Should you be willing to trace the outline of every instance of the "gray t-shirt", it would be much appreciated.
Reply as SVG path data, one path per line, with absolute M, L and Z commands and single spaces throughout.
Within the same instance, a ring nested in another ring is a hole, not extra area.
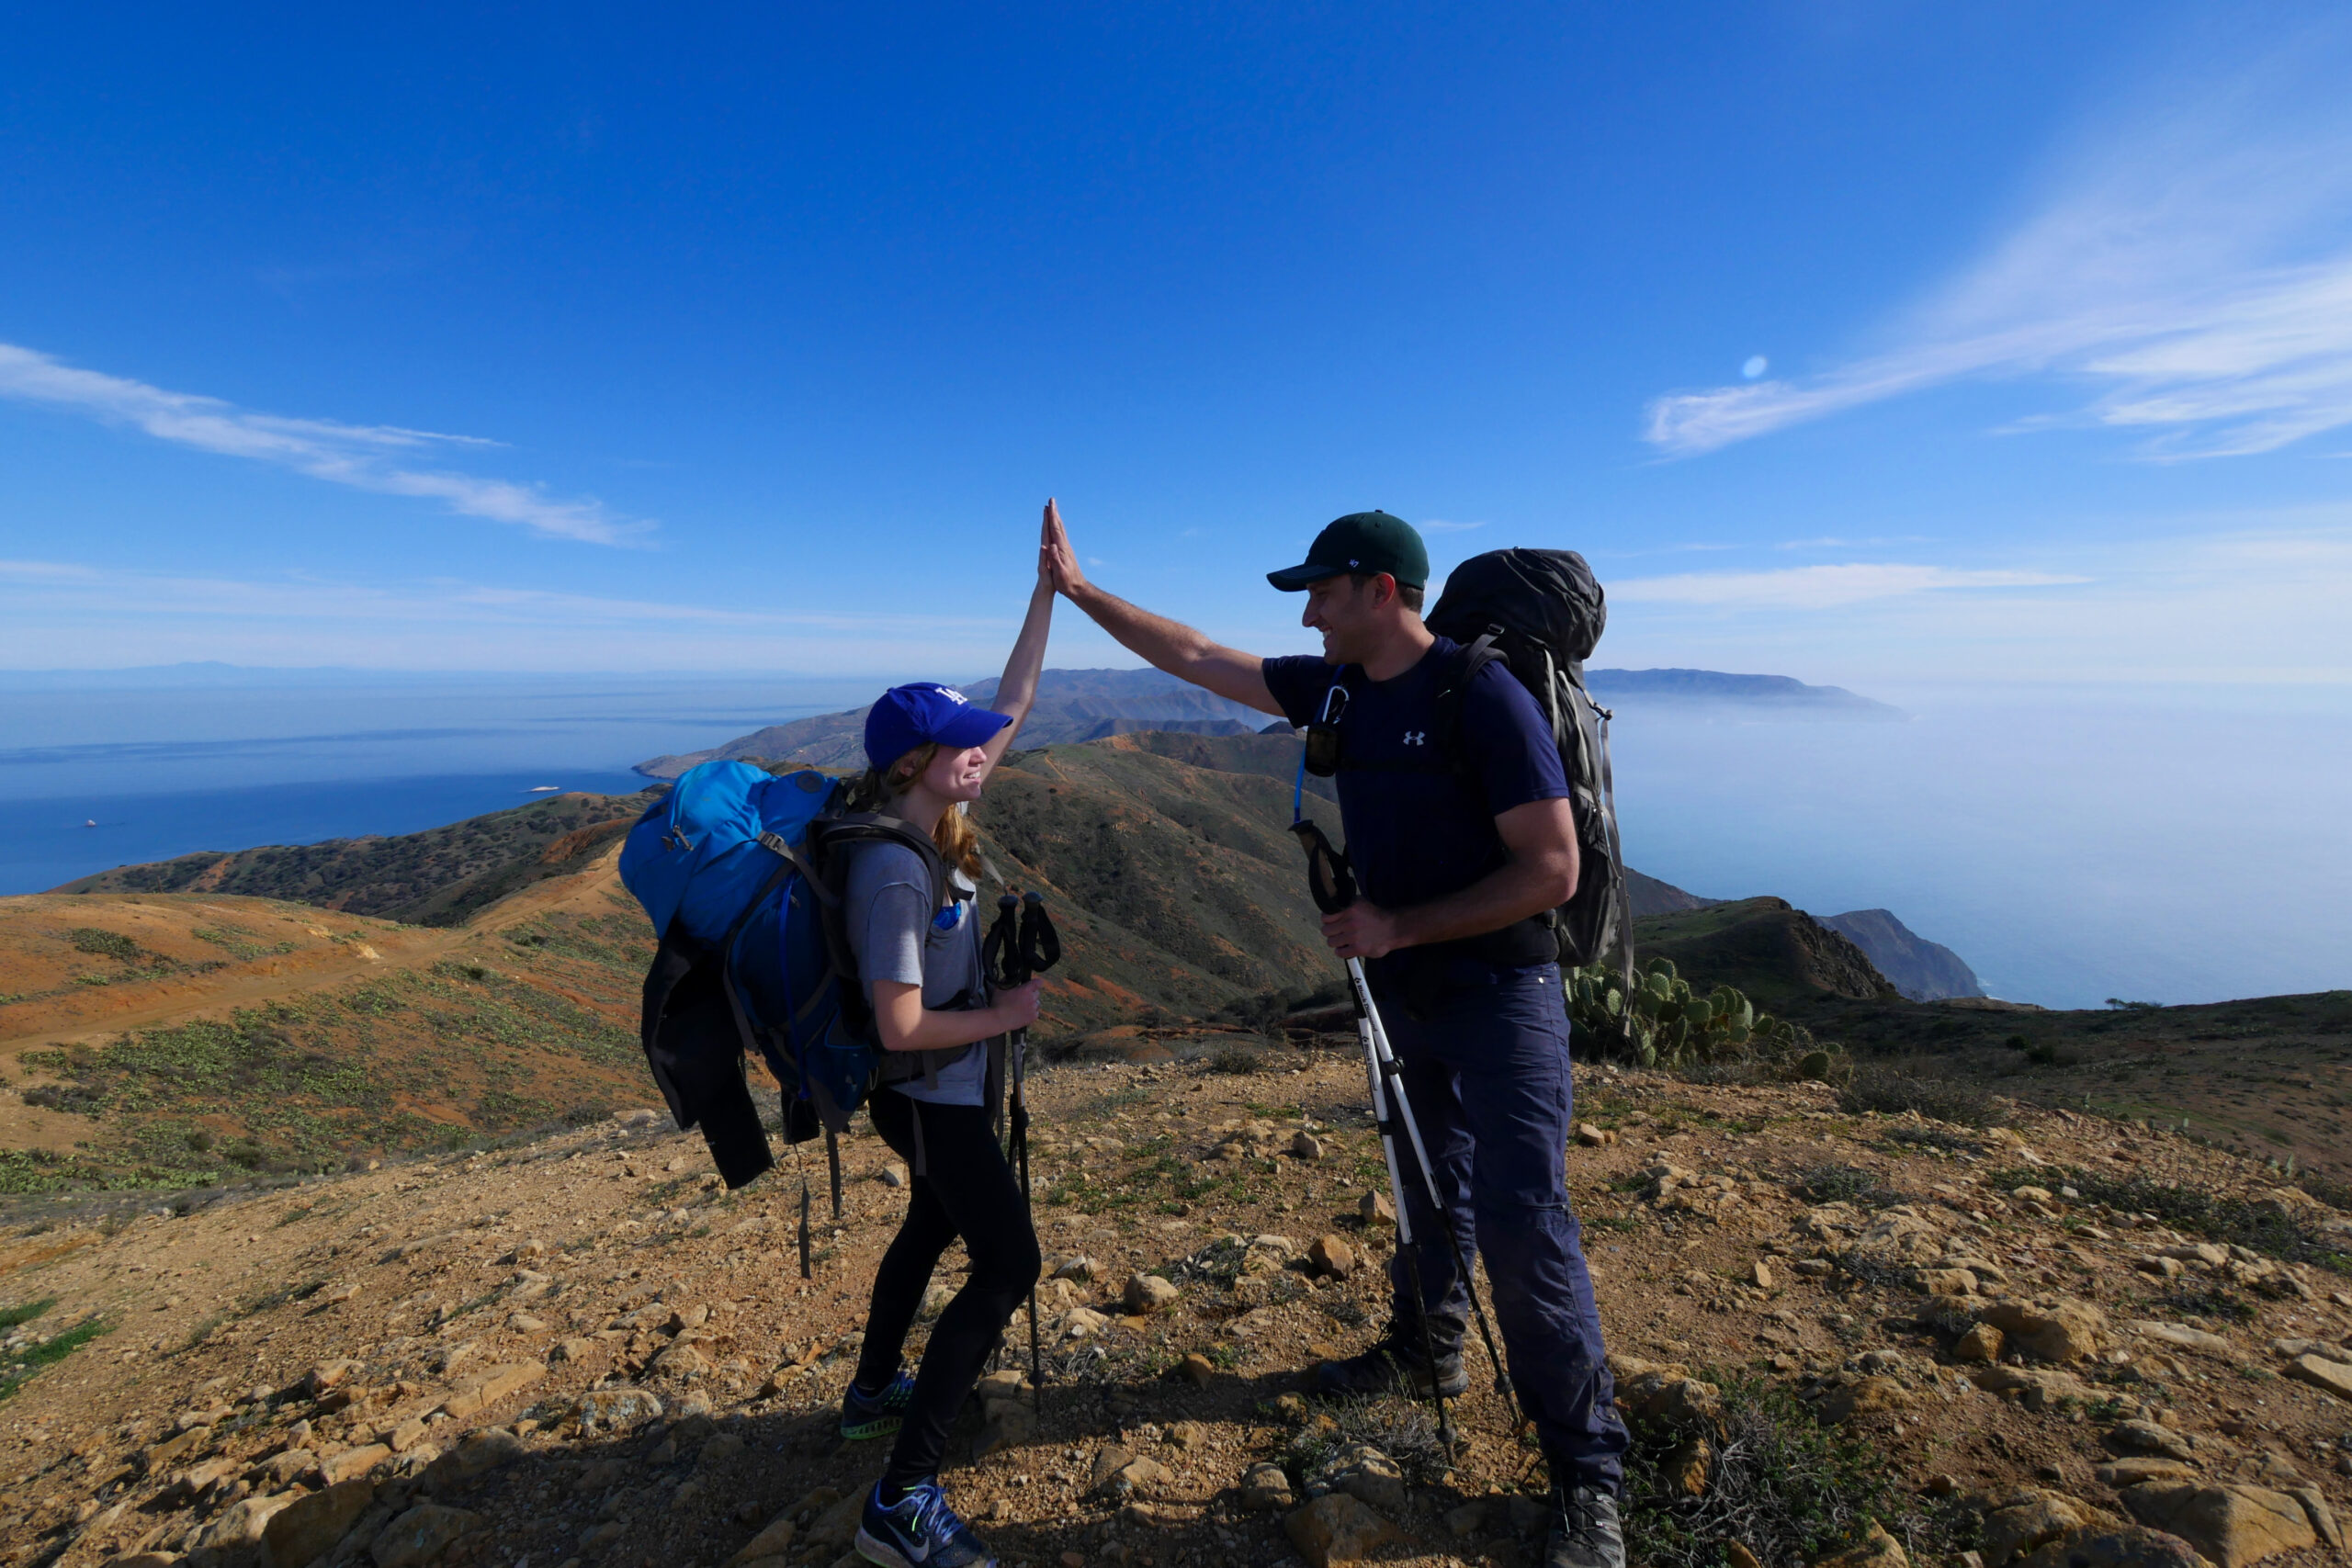
M 950 873 L 955 900 L 946 909 L 935 909 L 926 866 L 915 852 L 894 843 L 867 843 L 854 849 L 844 885 L 844 921 L 850 945 L 870 1003 L 876 980 L 921 986 L 925 1009 L 942 1009 L 968 990 L 976 999 L 987 996 L 974 885 L 959 872 Z M 920 1077 L 890 1086 L 911 1098 L 935 1103 L 978 1106 L 984 1102 L 986 1046 L 975 1042 L 939 1071 L 935 1089 Z

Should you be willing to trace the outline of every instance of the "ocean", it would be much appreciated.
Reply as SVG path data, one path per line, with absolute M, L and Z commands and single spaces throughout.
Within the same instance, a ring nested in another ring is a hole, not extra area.
M 112 678 L 12 674 L 0 683 L 0 894 L 41 891 L 99 870 L 192 852 L 413 831 L 527 802 L 547 787 L 628 794 L 648 784 L 629 769 L 651 755 L 708 748 L 768 723 L 851 706 L 872 696 L 875 682 L 628 677 L 388 677 L 334 671 L 155 671 L 144 686 Z

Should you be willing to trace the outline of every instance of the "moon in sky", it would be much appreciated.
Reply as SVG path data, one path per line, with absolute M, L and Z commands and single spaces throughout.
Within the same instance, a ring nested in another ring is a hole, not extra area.
M 1758 355 L 1748 357 L 1741 366 L 1741 373 L 1745 378 L 1751 380 L 1760 378 L 1768 368 L 1768 362 L 1765 356 Z

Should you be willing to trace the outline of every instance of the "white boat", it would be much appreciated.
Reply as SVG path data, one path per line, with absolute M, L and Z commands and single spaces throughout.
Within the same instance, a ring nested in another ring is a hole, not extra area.
M 98 825 L 95 819 L 85 819 L 84 826 L 86 829 L 96 829 Z
M 560 793 L 560 786 L 545 785 L 543 786 L 533 786 L 526 793 Z

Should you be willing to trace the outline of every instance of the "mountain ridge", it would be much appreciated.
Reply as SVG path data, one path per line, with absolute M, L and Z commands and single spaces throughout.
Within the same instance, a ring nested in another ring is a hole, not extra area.
M 1269 726 L 1268 716 L 1151 668 L 1043 671 L 1036 703 L 1021 737 L 1031 747 L 1080 741 L 1148 728 L 1228 734 L 1256 733 Z M 1788 677 L 1667 669 L 1644 671 L 1594 670 L 1587 673 L 1597 695 L 1609 702 L 1747 705 L 1763 710 L 1887 720 L 1908 718 L 1903 711 L 1838 687 L 1812 686 Z M 707 750 L 650 758 L 635 765 L 635 772 L 651 778 L 674 778 L 699 761 L 718 758 L 769 761 L 796 761 L 826 767 L 864 767 L 863 726 L 865 706 L 771 725 Z M 983 705 L 993 697 L 999 681 L 994 677 L 952 686 Z

